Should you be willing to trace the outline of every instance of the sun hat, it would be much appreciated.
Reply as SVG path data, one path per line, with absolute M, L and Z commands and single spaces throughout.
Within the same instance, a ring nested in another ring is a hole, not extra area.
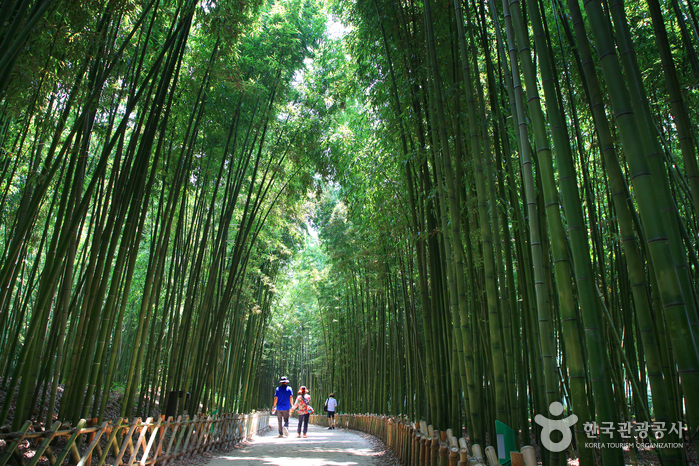
M 289 383 L 289 381 L 287 377 L 286 376 L 282 376 L 280 380 L 279 379 L 279 383 L 285 383 L 283 384 Z
M 307 386 L 301 386 L 299 390 L 299 393 L 301 393 L 305 391 L 307 394 L 308 392 L 308 391 L 306 387 Z

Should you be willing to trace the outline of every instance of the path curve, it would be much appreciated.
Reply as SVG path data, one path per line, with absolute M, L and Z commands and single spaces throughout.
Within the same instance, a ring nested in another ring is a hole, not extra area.
M 399 463 L 393 454 L 380 447 L 378 440 L 364 433 L 343 429 L 329 430 L 320 426 L 309 425 L 308 438 L 297 438 L 297 419 L 291 419 L 288 437 L 278 438 L 276 418 L 270 418 L 272 429 L 263 434 L 254 436 L 246 445 L 229 452 L 214 455 L 207 466 L 260 466 L 264 465 L 285 466 L 333 466 L 398 465 Z

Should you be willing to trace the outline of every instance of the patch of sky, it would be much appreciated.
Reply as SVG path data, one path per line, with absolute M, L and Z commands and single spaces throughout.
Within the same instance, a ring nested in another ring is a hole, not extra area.
M 326 12 L 326 28 L 325 35 L 328 40 L 340 40 L 352 30 L 351 26 L 346 26 L 341 23 L 338 18 Z M 304 67 L 296 71 L 292 80 L 293 86 L 299 88 L 304 81 L 305 75 L 307 71 L 313 64 L 313 58 L 308 57 L 303 60 Z
M 215 2 L 210 0 L 206 0 L 199 2 L 199 5 L 205 13 L 209 13 L 215 6 Z
M 328 15 L 326 25 L 327 23 L 326 35 L 329 39 L 333 40 L 337 40 L 342 39 L 349 31 L 350 33 L 351 28 L 344 25 L 335 17 L 332 15 Z

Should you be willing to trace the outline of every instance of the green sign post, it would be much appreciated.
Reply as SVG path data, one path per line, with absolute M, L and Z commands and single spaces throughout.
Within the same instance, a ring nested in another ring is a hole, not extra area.
M 515 447 L 515 435 L 513 430 L 505 424 L 496 420 L 496 427 L 498 462 L 501 465 L 505 465 L 509 466 L 511 463 L 510 456 L 510 452 L 517 451 Z

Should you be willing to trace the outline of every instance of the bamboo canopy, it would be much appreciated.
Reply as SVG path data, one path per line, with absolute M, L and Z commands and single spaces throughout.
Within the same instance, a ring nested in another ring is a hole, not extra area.
M 699 428 L 699 186 L 698 139 L 699 28 L 693 0 L 631 2 L 506 0 L 437 2 L 374 0 L 126 1 L 5 0 L 0 3 L 0 416 L 8 462 L 15 439 L 41 432 L 70 438 L 59 426 L 90 422 L 75 445 L 99 430 L 107 438 L 129 419 L 148 419 L 148 438 L 170 418 L 214 419 L 215 413 L 251 413 L 270 409 L 279 377 L 308 388 L 317 412 L 333 392 L 344 424 L 382 437 L 406 464 L 467 462 L 473 445 L 484 463 L 501 423 L 513 429 L 517 448 L 539 444 L 539 460 L 550 466 L 578 457 L 581 464 L 636 462 L 647 448 L 661 464 L 688 464 Z M 572 442 L 562 450 L 545 446 L 568 437 L 549 426 L 571 420 Z M 88 461 L 67 447 L 68 462 Z M 516 461 L 531 461 L 533 452 L 523 448 Z

